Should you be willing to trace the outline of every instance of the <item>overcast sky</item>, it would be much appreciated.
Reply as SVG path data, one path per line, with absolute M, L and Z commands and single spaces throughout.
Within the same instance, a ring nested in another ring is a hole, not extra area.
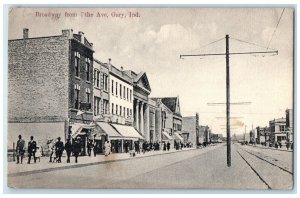
M 243 55 L 234 55 L 230 57 L 231 81 L 231 102 L 252 102 L 248 105 L 231 106 L 232 116 L 242 117 L 232 122 L 237 126 L 231 133 L 242 133 L 247 124 L 247 131 L 256 126 L 268 126 L 270 119 L 285 117 L 285 108 L 292 108 L 293 98 L 293 10 L 285 9 L 280 22 L 271 42 L 271 38 L 283 9 L 282 8 L 260 9 L 226 9 L 222 8 L 204 9 L 172 9 L 168 8 L 160 9 L 112 9 L 102 8 L 70 9 L 64 8 L 62 9 L 20 9 L 10 11 L 9 39 L 22 38 L 22 28 L 29 28 L 29 37 L 59 35 L 62 29 L 72 29 L 76 32 L 83 31 L 88 40 L 93 43 L 95 52 L 94 57 L 105 63 L 111 57 L 113 65 L 127 69 L 133 70 L 138 73 L 142 71 L 146 71 L 152 90 L 151 97 L 160 97 L 179 96 L 182 116 L 190 116 L 198 112 L 200 116 L 200 124 L 212 127 L 214 133 L 225 133 L 226 120 L 221 118 L 226 116 L 226 106 L 208 106 L 207 103 L 226 101 L 225 56 L 201 57 L 194 57 L 179 59 L 179 54 L 218 53 L 225 53 L 225 35 L 230 34 L 230 52 L 265 51 L 270 41 L 269 50 L 275 49 L 279 51 L 278 56 L 267 55 L 263 56 Z M 43 13 L 61 13 L 60 18 L 42 17 L 36 17 L 36 11 Z M 114 12 L 126 14 L 126 18 L 115 18 L 110 15 Z M 64 17 L 65 11 L 77 13 L 77 17 L 69 18 Z M 87 11 L 94 14 L 94 17 L 81 17 L 81 11 Z M 139 12 L 140 18 L 130 18 L 128 12 Z M 109 17 L 95 17 L 96 13 L 107 13 Z M 237 40 L 258 44 L 260 46 L 243 43 Z M 220 41 L 205 47 L 205 45 L 220 39 Z

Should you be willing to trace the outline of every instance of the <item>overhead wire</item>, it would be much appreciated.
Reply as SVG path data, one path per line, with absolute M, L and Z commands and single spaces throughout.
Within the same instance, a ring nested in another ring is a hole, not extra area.
M 271 42 L 276 31 L 278 27 L 282 17 L 285 10 L 285 8 L 283 8 L 281 15 L 278 21 L 275 29 L 268 44 L 267 49 L 268 51 Z

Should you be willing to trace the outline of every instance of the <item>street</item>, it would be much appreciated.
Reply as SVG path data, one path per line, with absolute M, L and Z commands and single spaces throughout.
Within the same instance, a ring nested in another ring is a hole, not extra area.
M 209 189 L 289 189 L 293 186 L 292 161 L 292 152 L 263 149 L 257 147 L 243 146 L 236 144 L 232 144 L 232 166 L 227 168 L 226 161 L 226 148 L 225 143 L 200 149 L 184 151 L 138 158 L 132 158 L 128 160 L 120 160 L 112 162 L 68 168 L 64 168 L 45 172 L 34 172 L 27 174 L 20 174 L 8 175 L 8 185 L 19 188 L 40 188 L 44 187 L 51 188 L 89 188 L 106 189 L 111 188 L 115 189 L 122 188 L 161 188 L 159 189 L 174 188 Z

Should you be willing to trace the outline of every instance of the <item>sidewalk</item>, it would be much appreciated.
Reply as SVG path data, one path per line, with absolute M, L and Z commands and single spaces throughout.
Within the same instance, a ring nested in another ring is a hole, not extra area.
M 258 144 L 254 145 L 246 145 L 249 146 L 256 147 L 264 149 L 276 150 L 289 152 L 293 152 L 294 151 L 290 149 L 288 150 L 287 151 L 286 146 L 282 146 L 282 148 L 269 147 L 261 145 L 262 144 Z
M 181 152 L 193 150 L 197 148 L 185 148 L 182 150 L 178 150 L 172 149 L 169 151 L 154 151 L 138 154 L 134 157 L 131 157 L 129 153 L 113 153 L 108 156 L 102 155 L 97 155 L 96 157 L 92 156 L 91 157 L 87 156 L 82 156 L 78 157 L 78 163 L 75 163 L 75 159 L 72 155 L 71 159 L 71 163 L 66 163 L 66 158 L 64 155 L 62 158 L 62 163 L 49 163 L 49 157 L 41 157 L 40 162 L 37 159 L 37 163 L 35 164 L 32 162 L 31 164 L 27 164 L 28 158 L 23 159 L 23 164 L 16 164 L 16 162 L 7 162 L 7 172 L 8 176 L 15 176 L 24 175 L 42 172 L 72 168 L 76 168 L 85 166 L 92 165 L 107 163 L 115 161 L 127 160 L 131 159 L 147 157 L 157 155 L 162 155 L 169 154 L 177 152 Z

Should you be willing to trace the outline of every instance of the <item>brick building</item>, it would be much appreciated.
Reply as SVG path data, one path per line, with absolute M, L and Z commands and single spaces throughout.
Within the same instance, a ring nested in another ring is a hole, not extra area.
M 69 126 L 73 126 L 72 127 L 70 136 L 76 133 L 84 135 L 89 132 L 90 124 L 92 120 L 93 88 L 93 44 L 86 39 L 83 32 L 76 34 L 71 30 L 62 30 L 62 34 L 55 36 L 39 37 L 29 38 L 29 29 L 23 29 L 23 39 L 8 40 L 8 54 L 9 58 L 8 71 L 8 141 L 8 145 L 17 140 L 17 137 L 20 133 L 27 142 L 32 134 L 39 144 L 45 144 L 47 139 L 60 137 L 64 140 L 69 136 Z M 83 139 L 82 144 L 85 144 Z

